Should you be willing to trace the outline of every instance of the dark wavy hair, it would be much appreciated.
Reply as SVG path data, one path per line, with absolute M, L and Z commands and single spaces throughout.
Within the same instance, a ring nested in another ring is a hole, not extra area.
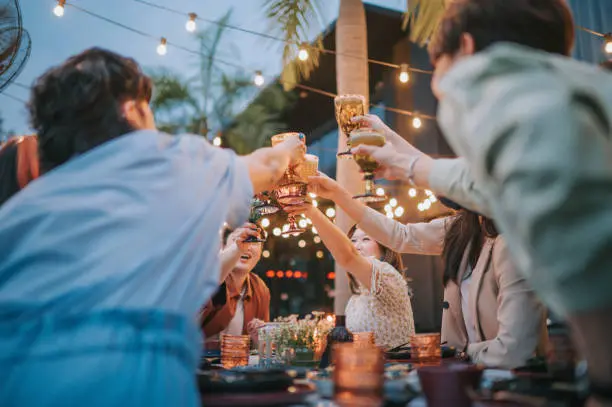
M 461 263 L 467 249 L 470 247 L 468 255 L 468 263 L 472 269 L 476 266 L 481 251 L 486 238 L 496 238 L 499 234 L 492 220 L 465 209 L 458 211 L 448 227 L 445 236 L 443 249 L 444 269 L 443 281 L 445 286 L 451 281 L 458 283 L 458 275 Z
M 104 143 L 134 130 L 121 112 L 121 104 L 128 100 L 143 100 L 148 102 L 151 98 L 152 86 L 151 80 L 142 72 L 139 66 L 134 60 L 100 48 L 92 48 L 70 58 L 62 64 L 52 68 L 38 78 L 33 87 L 28 105 L 31 125 L 39 136 L 39 156 L 42 173 L 48 171 L 64 163 L 73 157 L 86 152 Z
M 567 56 L 571 54 L 575 37 L 573 16 L 565 0 L 454 0 L 449 2 L 437 29 L 432 38 L 428 47 L 431 60 L 435 63 L 442 55 L 446 54 L 454 56 L 460 49 L 462 34 L 469 33 L 474 38 L 476 53 L 498 42 L 511 42 L 547 52 Z
M 404 275 L 404 267 L 402 258 L 400 254 L 385 246 L 378 242 L 376 242 L 382 253 L 380 260 L 389 264 L 393 267 L 400 272 L 400 274 Z M 349 283 L 352 294 L 359 294 L 358 288 L 358 284 L 354 276 L 349 272 L 348 273 Z M 346 235 L 351 239 L 358 228 L 355 224 Z

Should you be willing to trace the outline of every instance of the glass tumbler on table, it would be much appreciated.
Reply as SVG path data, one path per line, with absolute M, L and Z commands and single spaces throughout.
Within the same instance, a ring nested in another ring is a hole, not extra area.
M 335 344 L 333 349 L 335 362 L 335 368 L 333 373 L 334 389 L 334 402 L 341 407 L 375 407 L 383 405 L 384 383 L 384 359 L 382 350 L 372 345 L 367 350 L 352 343 Z
M 225 369 L 231 369 L 235 367 L 248 365 L 250 349 L 250 339 L 248 335 L 235 335 L 221 334 L 221 363 Z

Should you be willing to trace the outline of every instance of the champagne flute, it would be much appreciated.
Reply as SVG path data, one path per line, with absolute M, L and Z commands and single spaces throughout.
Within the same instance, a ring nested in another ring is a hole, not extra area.
M 337 154 L 337 157 L 347 159 L 353 158 L 350 150 L 352 145 L 350 137 L 351 132 L 359 128 L 361 124 L 351 121 L 355 117 L 365 115 L 366 107 L 366 100 L 364 96 L 360 95 L 338 95 L 334 100 L 336 119 L 341 130 L 347 138 L 347 150 Z
M 379 165 L 374 159 L 366 155 L 355 155 L 355 160 L 364 174 L 365 186 L 365 193 L 354 197 L 352 197 L 365 203 L 376 203 L 385 201 L 387 197 L 383 195 L 377 195 L 373 193 L 374 185 L 374 174 Z M 384 145 L 386 140 L 384 135 L 381 133 L 372 129 L 356 129 L 351 134 L 351 142 L 352 148 L 362 144 L 380 147 Z

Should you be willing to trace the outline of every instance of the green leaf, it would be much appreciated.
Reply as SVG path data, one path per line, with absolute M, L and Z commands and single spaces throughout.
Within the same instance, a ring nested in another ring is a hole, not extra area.
M 437 28 L 446 6 L 446 0 L 407 0 L 407 12 L 404 17 L 403 26 L 403 30 L 410 26 L 410 40 L 413 42 L 423 46 L 427 43 Z

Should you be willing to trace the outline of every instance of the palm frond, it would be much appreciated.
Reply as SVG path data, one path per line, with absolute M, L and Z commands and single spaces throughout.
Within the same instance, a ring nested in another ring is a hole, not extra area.
M 281 78 L 285 90 L 290 90 L 303 78 L 308 78 L 313 70 L 318 66 L 322 42 L 320 38 L 312 44 L 308 45 L 309 58 L 304 62 L 297 59 L 301 45 L 308 42 L 308 31 L 311 20 L 318 20 L 322 9 L 320 0 L 264 0 L 264 6 L 266 15 L 274 30 L 280 32 L 285 42 L 282 55 L 283 67 Z
M 403 26 L 403 30 L 410 26 L 410 40 L 415 43 L 424 46 L 435 31 L 444 12 L 447 0 L 407 0 L 407 11 L 404 17 Z
M 187 104 L 193 105 L 195 102 L 195 98 L 191 91 L 187 81 L 179 75 L 169 70 L 158 70 L 151 73 L 150 76 L 154 85 L 154 90 L 151 105 L 156 110 L 161 110 L 170 111 L 180 105 Z

